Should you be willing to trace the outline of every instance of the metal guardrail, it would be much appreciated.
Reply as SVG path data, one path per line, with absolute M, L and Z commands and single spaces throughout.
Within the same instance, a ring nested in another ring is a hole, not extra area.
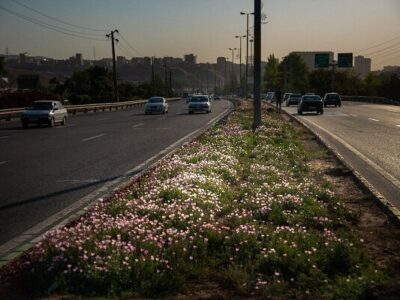
M 390 99 L 382 97 L 378 97 L 360 96 L 341 96 L 342 100 L 345 101 L 364 102 L 381 104 L 400 105 L 400 99 Z
M 129 101 L 113 103 L 101 103 L 82 105 L 69 105 L 65 107 L 70 114 L 94 112 L 100 111 L 124 109 L 142 106 L 148 101 L 146 100 L 137 100 L 133 101 Z M 19 118 L 21 114 L 24 110 L 24 108 L 13 108 L 11 109 L 6 109 L 0 110 L 0 120 L 5 120 L 9 121 L 13 118 Z M 173 101 L 177 101 L 183 98 L 176 97 L 178 98 L 167 98 L 167 102 Z

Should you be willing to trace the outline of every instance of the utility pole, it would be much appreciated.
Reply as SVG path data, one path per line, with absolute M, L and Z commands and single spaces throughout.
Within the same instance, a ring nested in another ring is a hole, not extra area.
M 246 37 L 246 35 L 242 35 L 244 36 L 236 36 L 234 37 L 239 38 L 240 42 L 239 59 L 240 61 L 239 72 L 240 76 L 239 74 L 240 89 L 242 86 L 242 68 L 241 70 L 242 64 L 242 38 Z
M 233 84 L 233 79 L 235 75 L 234 74 L 234 53 L 236 49 L 237 51 L 237 48 L 229 48 L 230 51 L 232 51 L 232 61 L 231 76 L 231 81 L 232 85 L 231 89 L 232 87 L 231 93 L 233 94 L 234 89 Z
M 172 82 L 172 70 L 169 70 L 169 89 L 171 97 L 173 95 Z
M 248 61 L 249 43 L 249 15 L 254 15 L 254 13 L 248 13 L 242 12 L 239 14 L 244 15 L 246 15 L 247 19 L 246 32 L 247 39 L 246 37 L 246 75 L 245 90 L 246 98 L 248 94 Z
M 152 96 L 155 96 L 155 77 L 154 66 L 155 58 L 153 55 L 151 58 L 151 80 L 152 92 Z
M 254 0 L 254 9 L 255 13 L 254 26 L 254 119 L 253 128 L 254 130 L 261 125 L 261 8 L 261 0 Z
M 114 40 L 119 43 L 118 39 L 114 38 L 114 34 L 120 32 L 117 30 L 118 29 L 111 31 L 110 34 L 106 34 L 107 39 L 108 38 L 111 38 L 112 45 L 112 49 L 113 67 L 113 73 L 114 91 L 114 100 L 115 102 L 119 102 L 118 87 L 116 69 L 115 50 Z
M 334 92 L 335 90 L 335 72 L 336 68 L 338 65 L 337 61 L 333 60 L 331 64 L 328 65 L 332 67 L 331 84 L 331 92 Z

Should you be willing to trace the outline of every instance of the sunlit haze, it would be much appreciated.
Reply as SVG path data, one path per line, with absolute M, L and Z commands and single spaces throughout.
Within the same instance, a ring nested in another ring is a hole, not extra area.
M 129 58 L 135 56 L 168 56 L 181 57 L 185 54 L 192 53 L 197 55 L 198 62 L 215 62 L 218 56 L 230 56 L 229 47 L 239 47 L 239 40 L 233 36 L 246 34 L 246 17 L 239 15 L 241 11 L 252 12 L 254 0 L 118 0 L 114 1 L 102 0 L 59 1 L 49 0 L 37 0 L 33 1 L 21 0 L 0 0 L 0 53 L 5 54 L 7 48 L 9 54 L 27 53 L 34 56 L 46 56 L 56 58 L 66 58 L 81 52 L 85 59 L 111 57 L 111 46 L 101 31 L 88 31 L 82 28 L 71 27 L 39 14 L 20 5 L 24 4 L 42 13 L 66 22 L 84 27 L 109 30 L 118 29 L 129 45 L 122 38 L 116 54 Z M 263 12 L 267 17 L 267 23 L 262 28 L 262 57 L 264 61 L 269 54 L 273 53 L 280 58 L 292 51 L 319 51 L 350 52 L 372 58 L 372 69 L 379 69 L 387 65 L 400 65 L 400 1 L 396 0 L 273 0 L 264 0 Z M 99 34 L 101 36 L 91 36 L 105 41 L 97 41 L 66 35 L 32 23 L 10 12 L 11 11 L 44 22 L 81 33 Z M 394 40 L 379 47 L 367 49 L 392 39 Z M 385 48 L 389 47 L 386 51 L 376 52 Z

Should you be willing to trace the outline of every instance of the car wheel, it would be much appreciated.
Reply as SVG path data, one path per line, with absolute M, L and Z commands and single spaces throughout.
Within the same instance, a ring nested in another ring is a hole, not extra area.
M 27 127 L 28 129 L 28 122 L 24 121 L 22 121 L 22 127 L 26 129 Z
M 300 109 L 298 112 L 299 115 L 302 115 L 303 113 Z
M 64 117 L 61 124 L 63 125 L 61 126 L 65 126 L 67 123 L 67 119 L 68 118 Z
M 55 121 L 53 117 L 49 122 L 49 127 L 54 127 L 55 125 Z
M 286 103 L 286 106 L 289 107 L 291 105 L 288 103 Z
M 327 106 L 327 104 L 324 104 L 325 109 Z
M 193 111 L 189 111 L 189 114 L 193 114 Z
M 320 111 L 321 116 L 322 115 L 323 115 L 324 112 L 322 108 Z

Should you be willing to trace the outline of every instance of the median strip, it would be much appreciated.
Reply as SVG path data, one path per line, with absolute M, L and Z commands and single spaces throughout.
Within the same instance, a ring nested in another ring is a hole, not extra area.
M 87 141 L 93 140 L 101 137 L 105 135 L 106 134 L 101 134 L 94 136 L 83 139 L 82 141 L 86 142 Z
M 224 125 L 217 126 L 202 136 L 161 161 L 147 173 L 109 198 L 100 201 L 79 220 L 49 232 L 39 244 L 16 261 L 5 268 L 0 277 L 28 295 L 67 294 L 102 297 L 137 297 L 156 298 L 183 293 L 201 292 L 202 298 L 217 298 L 329 299 L 388 298 L 397 296 L 398 270 L 393 262 L 399 257 L 394 247 L 384 242 L 385 236 L 396 244 L 395 228 L 384 227 L 384 234 L 369 233 L 372 229 L 366 224 L 356 225 L 367 220 L 360 213 L 375 213 L 367 219 L 385 225 L 375 208 L 367 206 L 368 201 L 355 184 L 344 188 L 350 194 L 344 194 L 342 187 L 352 181 L 334 164 L 326 165 L 331 160 L 309 135 L 293 128 L 273 113 L 263 115 L 263 126 L 252 132 L 252 112 L 246 107 L 237 110 Z M 336 180 L 334 185 L 325 180 L 328 175 Z M 365 234 L 379 240 L 363 240 Z M 209 295 L 210 286 L 214 287 L 214 294 Z

